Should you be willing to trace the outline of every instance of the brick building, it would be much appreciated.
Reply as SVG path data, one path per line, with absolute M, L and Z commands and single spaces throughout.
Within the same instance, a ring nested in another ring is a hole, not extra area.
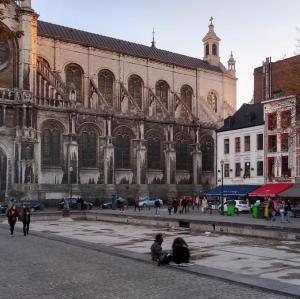
M 254 69 L 254 104 L 271 98 L 292 95 L 290 91 L 286 89 L 288 83 L 295 78 L 294 74 L 300 74 L 300 54 L 292 57 L 274 62 L 271 61 L 271 57 L 266 58 L 265 62 L 263 62 L 263 65 Z

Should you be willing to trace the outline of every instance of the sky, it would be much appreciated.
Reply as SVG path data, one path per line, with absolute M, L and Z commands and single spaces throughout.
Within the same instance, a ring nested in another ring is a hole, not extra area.
M 300 8 L 300 0 L 294 0 L 194 0 L 116 0 L 112 1 L 106 0 L 32 0 L 32 7 L 40 15 L 38 19 L 62 25 L 147 45 L 151 43 L 153 26 L 155 31 L 156 46 L 161 49 L 167 50 L 194 57 L 203 58 L 203 50 L 202 39 L 208 31 L 209 17 L 214 17 L 215 32 L 221 38 L 220 49 L 221 62 L 227 67 L 227 62 L 232 51 L 235 59 L 238 79 L 237 86 L 237 106 L 250 101 L 253 95 L 253 71 L 255 67 L 261 66 L 266 57 L 271 57 L 273 62 L 297 54 L 297 40 L 300 36 L 296 29 L 300 26 L 299 12 Z

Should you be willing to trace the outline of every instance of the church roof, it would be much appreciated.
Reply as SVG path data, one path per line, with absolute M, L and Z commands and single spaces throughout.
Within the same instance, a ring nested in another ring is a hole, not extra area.
M 80 30 L 63 26 L 50 23 L 43 21 L 38 21 L 38 35 L 40 36 L 62 40 L 67 42 L 71 42 L 93 47 L 101 49 L 108 50 L 149 59 L 175 65 L 196 69 L 198 68 L 208 70 L 215 72 L 222 73 L 221 67 L 211 65 L 206 61 L 196 58 L 171 52 L 164 50 L 135 43 L 101 35 Z
M 244 103 L 240 108 L 233 116 L 230 116 L 224 120 L 224 126 L 218 130 L 217 131 L 217 132 L 221 132 L 234 130 L 251 127 L 262 125 L 264 124 L 264 117 L 263 104 L 259 103 L 255 104 L 248 104 Z

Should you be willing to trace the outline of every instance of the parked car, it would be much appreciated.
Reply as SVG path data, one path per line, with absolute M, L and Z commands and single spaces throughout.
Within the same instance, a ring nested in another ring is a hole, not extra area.
M 250 212 L 250 208 L 249 203 L 247 200 L 228 200 L 224 202 L 224 212 L 227 212 L 227 208 L 229 204 L 231 204 L 235 205 L 235 211 L 240 213 L 243 212 L 248 213 Z M 221 202 L 218 206 L 219 211 L 221 212 L 221 206 L 222 208 Z
M 0 204 L 0 212 L 1 214 L 5 214 L 7 212 L 8 204 L 2 203 L 4 204 Z
M 128 203 L 127 199 L 121 198 L 123 197 L 118 197 L 116 200 L 116 207 L 114 208 L 118 208 L 117 207 L 120 202 L 124 203 L 124 208 L 127 208 L 128 207 Z M 112 200 L 108 202 L 102 204 L 101 207 L 103 209 L 111 209 L 113 208 L 113 204 Z
M 300 216 L 300 206 L 298 206 L 292 209 L 295 219 L 297 216 Z
M 80 209 L 85 210 L 94 208 L 93 207 L 93 203 L 86 201 L 80 198 L 67 198 L 68 204 L 70 209 Z M 61 211 L 64 207 L 65 201 L 65 199 L 62 199 L 58 204 L 59 209 L 61 209 Z
M 155 202 L 157 199 L 158 198 L 143 197 L 145 198 L 141 198 L 139 202 L 139 207 L 145 208 L 149 207 L 147 208 L 153 207 L 155 206 Z M 163 206 L 163 202 L 160 198 L 159 200 L 162 207 Z
M 44 209 L 44 205 L 40 202 L 37 200 L 18 200 L 14 201 L 15 206 L 16 204 L 17 209 L 21 209 L 24 204 L 29 207 L 31 211 L 42 211 Z

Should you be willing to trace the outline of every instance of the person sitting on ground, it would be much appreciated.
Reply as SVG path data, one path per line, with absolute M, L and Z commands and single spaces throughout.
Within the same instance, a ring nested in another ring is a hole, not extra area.
M 168 253 L 163 251 L 162 249 L 163 237 L 161 233 L 160 233 L 156 235 L 154 243 L 152 244 L 150 249 L 151 249 L 152 260 L 157 262 L 158 264 L 158 266 L 165 264 L 169 264 L 172 260 L 172 256 Z
M 177 264 L 185 263 L 189 263 L 190 255 L 190 254 L 187 243 L 185 242 L 183 238 L 179 237 L 178 237 L 174 239 L 172 247 L 172 261 Z
M 151 252 L 152 260 L 155 261 L 159 261 L 160 258 L 163 253 L 162 249 L 163 237 L 161 233 L 160 233 L 156 235 L 154 242 L 151 246 L 150 248 Z

